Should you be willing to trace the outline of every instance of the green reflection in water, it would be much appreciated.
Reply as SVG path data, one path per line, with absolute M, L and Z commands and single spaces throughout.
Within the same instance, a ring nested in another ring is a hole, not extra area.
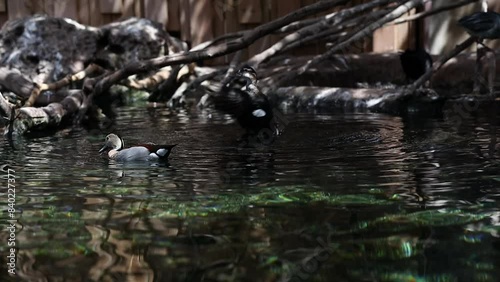
M 409 273 L 386 273 L 388 274 L 381 275 L 379 281 L 386 282 L 446 282 L 457 281 L 457 278 L 450 275 L 444 275 L 432 276 L 420 277 L 416 275 Z
M 460 210 L 441 209 L 439 210 L 428 210 L 405 214 L 397 214 L 385 216 L 372 221 L 360 223 L 358 230 L 371 229 L 391 231 L 401 231 L 420 226 L 431 227 L 461 225 L 481 220 L 486 218 L 489 214 L 474 213 L 470 213 Z
M 293 277 L 298 273 L 302 273 L 304 264 L 321 258 L 329 261 L 331 265 L 344 264 L 364 260 L 383 260 L 396 261 L 424 254 L 425 242 L 416 235 L 396 233 L 415 229 L 419 227 L 458 226 L 480 221 L 489 215 L 454 209 L 437 209 L 376 216 L 372 219 L 361 221 L 344 228 L 326 230 L 314 224 L 305 227 L 298 236 L 304 241 L 312 243 L 312 247 L 292 246 L 285 252 L 277 247 L 257 241 L 248 245 L 248 252 L 259 255 L 259 266 L 272 273 Z M 188 200 L 162 194 L 151 194 L 145 199 L 138 188 L 130 189 L 125 188 L 105 189 L 106 195 L 110 198 L 116 197 L 124 200 L 125 206 L 121 206 L 121 216 L 151 218 L 181 218 L 186 220 L 220 214 L 238 213 L 251 206 L 267 207 L 300 205 L 321 202 L 324 207 L 329 206 L 333 207 L 397 205 L 397 201 L 386 199 L 382 193 L 340 195 L 317 191 L 312 187 L 291 186 L 293 187 L 272 187 L 255 189 L 247 194 L 233 193 L 206 195 L 194 195 Z M 97 254 L 87 246 L 92 239 L 86 227 L 89 222 L 100 219 L 100 213 L 96 213 L 93 218 L 78 212 L 57 208 L 52 203 L 58 200 L 56 196 L 45 199 L 46 209 L 24 210 L 21 220 L 26 227 L 19 235 L 24 249 L 34 249 L 34 253 L 46 259 L 60 260 L 78 255 L 88 256 Z M 134 232 L 129 234 L 123 233 L 113 236 L 118 239 L 131 239 L 135 248 L 153 243 L 157 247 L 175 248 L 176 245 L 194 242 L 204 247 L 206 253 L 217 253 L 224 244 L 230 246 L 235 244 L 232 237 L 203 235 L 192 235 L 185 239 L 178 235 L 176 239 L 168 237 L 158 240 L 149 232 Z M 408 273 L 380 272 L 376 275 L 380 281 L 455 281 L 452 277 L 445 275 L 422 278 Z M 270 234 L 275 234 L 276 221 L 268 218 L 255 218 L 250 225 L 264 229 Z M 180 256 L 176 258 L 165 257 L 162 264 L 169 267 L 186 265 L 191 262 L 189 257 Z M 474 264 L 478 270 L 491 270 L 494 266 L 486 264 Z M 326 277 L 322 271 L 311 272 L 310 277 Z M 140 199 L 131 198 L 123 199 L 123 195 L 140 195 Z M 105 212 L 107 206 L 103 204 L 96 208 Z M 318 246 L 317 239 L 322 237 L 325 244 Z M 477 281 L 492 281 L 485 276 Z M 363 274 L 351 273 L 353 278 Z M 387 238 L 387 233 L 396 234 Z M 385 234 L 378 238 L 376 234 Z
M 155 217 L 170 217 L 207 216 L 213 213 L 234 213 L 249 206 L 262 206 L 292 204 L 304 204 L 318 202 L 324 202 L 334 206 L 345 205 L 376 205 L 393 204 L 389 201 L 384 199 L 379 199 L 373 195 L 333 195 L 329 193 L 321 192 L 308 192 L 308 189 L 295 187 L 286 189 L 273 187 L 264 189 L 259 194 L 237 194 L 205 195 L 195 196 L 191 202 L 177 200 L 175 197 L 158 197 L 149 199 L 148 209 L 153 212 Z

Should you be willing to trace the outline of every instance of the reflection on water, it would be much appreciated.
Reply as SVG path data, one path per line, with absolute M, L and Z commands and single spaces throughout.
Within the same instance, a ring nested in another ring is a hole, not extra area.
M 65 131 L 49 137 L 16 140 L 16 151 L 4 140 L 0 143 L 1 163 L 11 165 L 16 172 L 16 206 L 20 212 L 16 237 L 19 257 L 17 278 L 29 281 L 306 281 L 497 281 L 500 256 L 500 182 L 497 139 L 499 106 L 492 104 L 465 115 L 458 114 L 450 104 L 443 118 L 408 117 L 403 118 L 377 114 L 286 114 L 286 131 L 272 145 L 242 146 L 238 140 L 242 132 L 238 125 L 217 113 L 175 112 L 137 108 L 122 109 L 116 127 L 105 132 Z M 97 154 L 105 135 L 111 131 L 122 135 L 126 145 L 148 141 L 179 144 L 171 155 L 169 164 L 123 164 L 111 162 Z M 1 281 L 7 281 L 6 253 L 8 234 L 2 233 L 0 243 L 2 252 Z M 2 225 L 6 222 L 8 215 L 5 210 L 2 214 Z M 6 209 L 6 198 L 2 197 L 2 210 Z

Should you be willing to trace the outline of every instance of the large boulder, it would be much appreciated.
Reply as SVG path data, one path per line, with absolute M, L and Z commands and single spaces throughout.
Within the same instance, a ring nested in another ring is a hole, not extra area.
M 13 20 L 6 23 L 0 31 L 0 65 L 6 66 L 20 70 L 24 75 L 35 82 L 40 83 L 54 82 L 68 75 L 82 70 L 90 62 L 98 62 L 109 68 L 119 68 L 129 63 L 140 60 L 157 57 L 168 53 L 168 33 L 162 29 L 161 25 L 146 19 L 131 18 L 124 21 L 110 24 L 98 28 L 82 25 L 70 19 L 36 15 L 36 16 Z

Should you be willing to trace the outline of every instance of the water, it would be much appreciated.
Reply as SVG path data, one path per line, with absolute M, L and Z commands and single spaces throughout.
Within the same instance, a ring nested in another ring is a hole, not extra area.
M 380 114 L 346 113 L 285 114 L 282 120 L 287 123 L 286 130 L 275 143 L 252 148 L 241 146 L 238 140 L 243 131 L 227 117 L 215 113 L 190 111 L 170 112 L 164 109 L 122 108 L 116 125 L 104 132 L 88 132 L 84 130 L 62 131 L 53 136 L 16 140 L 14 151 L 3 138 L 0 142 L 1 163 L 13 166 L 16 182 L 17 234 L 17 279 L 27 281 L 356 281 L 497 281 L 500 276 L 500 180 L 498 142 L 498 104 L 483 105 L 478 111 L 461 110 L 465 105 L 447 105 L 444 116 L 420 117 L 416 114 L 404 118 Z M 111 162 L 97 153 L 109 131 L 121 134 L 127 145 L 148 141 L 178 145 L 172 153 L 169 164 L 120 164 Z M 2 232 L 0 239 L 1 255 L 0 281 L 13 280 L 7 274 L 8 232 Z M 2 230 L 8 218 L 5 190 L 2 190 Z M 3 172 L 2 188 L 8 183 Z

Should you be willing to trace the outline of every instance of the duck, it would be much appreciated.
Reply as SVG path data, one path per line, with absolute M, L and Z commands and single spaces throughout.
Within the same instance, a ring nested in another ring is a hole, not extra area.
M 486 12 L 477 12 L 463 17 L 458 21 L 459 25 L 463 27 L 469 34 L 477 38 L 479 42 L 485 39 L 496 39 L 500 38 L 500 14 L 492 11 Z
M 482 43 L 484 39 L 500 39 L 500 13 L 489 11 L 486 12 L 478 12 L 462 17 L 457 23 L 464 28 L 476 41 L 478 45 L 482 45 L 486 52 L 490 52 L 496 57 L 496 51 Z M 481 74 L 480 73 L 480 58 L 485 54 L 478 49 L 474 82 L 474 92 L 479 92 L 480 88 L 479 83 Z M 493 87 L 493 83 L 489 85 L 489 94 L 494 96 Z M 492 81 L 495 81 L 494 77 Z
M 114 160 L 119 162 L 134 161 L 167 161 L 170 154 L 172 150 L 177 144 L 171 145 L 157 145 L 153 143 L 148 143 L 135 146 L 128 148 L 124 149 L 124 142 L 122 138 L 116 134 L 112 133 L 106 136 L 104 145 L 99 151 L 100 154 L 107 151 L 109 159 Z
M 400 61 L 404 72 L 408 81 L 413 81 L 419 79 L 423 75 L 432 67 L 433 62 L 432 58 L 428 52 L 421 48 L 417 48 L 415 49 L 407 49 L 402 53 L 400 55 Z
M 216 110 L 229 114 L 235 118 L 240 125 L 246 130 L 248 134 L 253 135 L 259 134 L 264 128 L 273 132 L 277 131 L 273 119 L 273 110 L 268 98 L 260 90 L 257 85 L 257 73 L 254 68 L 248 65 L 243 65 L 234 76 L 229 79 L 227 83 L 223 84 L 220 91 L 213 96 L 214 105 Z

